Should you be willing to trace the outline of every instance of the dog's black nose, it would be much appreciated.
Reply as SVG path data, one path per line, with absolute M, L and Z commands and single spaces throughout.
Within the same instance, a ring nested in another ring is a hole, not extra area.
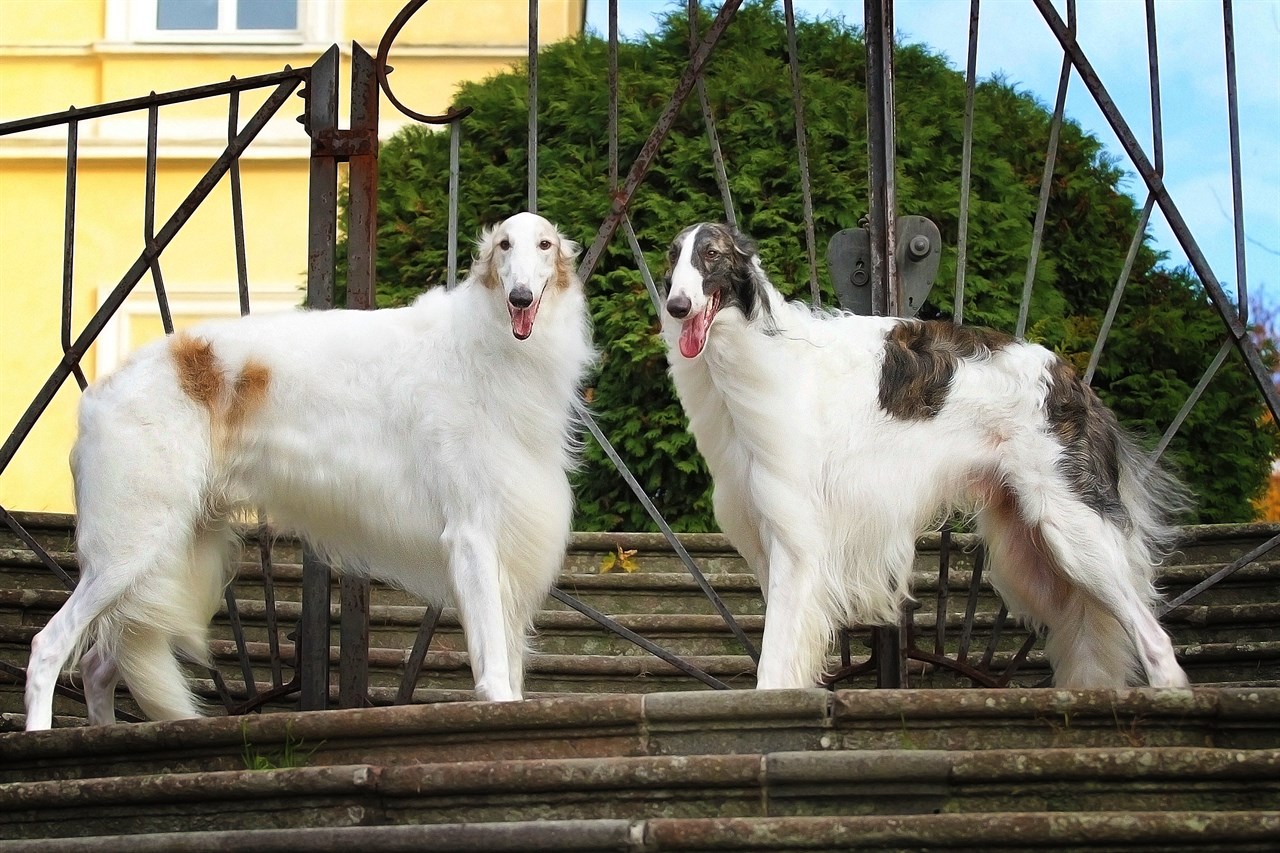
M 512 290 L 508 298 L 511 305 L 520 309 L 527 308 L 533 303 L 533 295 L 529 287 L 519 286 Z
M 692 306 L 691 301 L 687 296 L 680 295 L 672 297 L 667 301 L 666 306 L 669 314 L 676 319 L 683 319 L 689 314 Z

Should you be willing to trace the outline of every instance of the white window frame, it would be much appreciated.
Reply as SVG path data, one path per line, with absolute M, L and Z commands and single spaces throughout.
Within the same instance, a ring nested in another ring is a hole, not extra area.
M 190 29 L 160 29 L 156 28 L 157 0 L 107 0 L 107 41 L 119 44 L 256 44 L 287 45 L 328 43 L 336 31 L 339 0 L 298 0 L 298 25 L 296 29 L 233 29 L 224 24 L 234 18 L 235 0 L 219 0 L 219 28 L 206 30 Z

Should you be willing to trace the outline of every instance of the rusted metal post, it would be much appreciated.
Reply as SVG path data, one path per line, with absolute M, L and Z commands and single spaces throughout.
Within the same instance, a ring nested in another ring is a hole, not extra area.
M 878 316 L 899 316 L 902 290 L 895 263 L 896 197 L 894 186 L 895 156 L 893 77 L 893 0 L 864 0 L 865 22 L 867 111 L 870 183 L 870 206 L 869 225 L 871 249 L 872 313 Z M 898 624 L 881 626 L 874 631 L 874 653 L 877 664 L 877 682 L 881 688 L 903 687 L 904 669 L 901 619 Z
M 869 163 L 871 193 L 869 223 L 871 241 L 872 313 L 877 316 L 901 316 L 902 291 L 895 260 L 896 226 L 895 154 L 893 60 L 893 0 L 864 0 L 865 26 Z
M 338 49 L 335 44 L 312 67 L 305 95 L 307 130 L 312 142 L 310 165 L 307 304 L 313 310 L 333 308 L 334 301 L 335 253 L 337 226 L 337 160 L 323 143 L 332 139 L 337 129 L 338 93 L 337 89 Z M 304 550 L 301 610 L 295 653 L 300 675 L 300 709 L 305 710 L 324 710 L 328 705 L 330 668 L 329 643 L 331 592 L 331 569 L 307 546 Z
M 357 43 L 352 44 L 350 134 L 353 144 L 349 163 L 347 308 L 369 310 L 375 308 L 377 201 L 378 186 L 377 143 L 379 92 L 372 56 Z M 371 583 L 367 577 L 342 575 L 339 582 L 340 605 L 339 706 L 343 708 L 367 706 Z

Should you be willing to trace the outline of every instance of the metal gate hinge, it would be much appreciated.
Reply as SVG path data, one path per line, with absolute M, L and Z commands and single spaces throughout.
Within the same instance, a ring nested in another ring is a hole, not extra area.
M 377 136 L 374 130 L 334 130 L 319 132 L 312 137 L 311 154 L 315 157 L 331 157 L 341 161 L 348 161 L 351 157 L 373 155 L 377 153 Z
M 901 316 L 914 318 L 927 299 L 940 266 L 941 238 L 939 228 L 925 216 L 899 216 L 896 226 L 896 263 L 903 285 Z M 843 229 L 832 236 L 828 248 L 828 267 L 841 307 L 853 313 L 868 316 L 872 314 L 872 264 L 870 231 L 866 228 Z

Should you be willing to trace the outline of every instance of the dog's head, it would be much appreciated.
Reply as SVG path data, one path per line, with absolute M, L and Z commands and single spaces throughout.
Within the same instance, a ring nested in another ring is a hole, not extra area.
M 529 337 L 544 296 L 548 290 L 563 290 L 575 285 L 577 280 L 572 263 L 580 248 L 578 244 L 562 235 L 551 222 L 533 213 L 521 212 L 484 231 L 480 237 L 472 277 L 486 287 L 503 293 L 511 320 L 512 334 L 521 341 Z
M 665 280 L 667 294 L 665 309 L 670 316 L 682 322 L 679 338 L 680 352 L 687 358 L 694 358 L 704 349 L 712 323 L 719 312 L 729 308 L 738 308 L 748 320 L 752 318 L 760 305 L 759 279 L 763 277 L 754 242 L 743 233 L 727 225 L 714 223 L 702 223 L 685 229 L 671 243 Z

